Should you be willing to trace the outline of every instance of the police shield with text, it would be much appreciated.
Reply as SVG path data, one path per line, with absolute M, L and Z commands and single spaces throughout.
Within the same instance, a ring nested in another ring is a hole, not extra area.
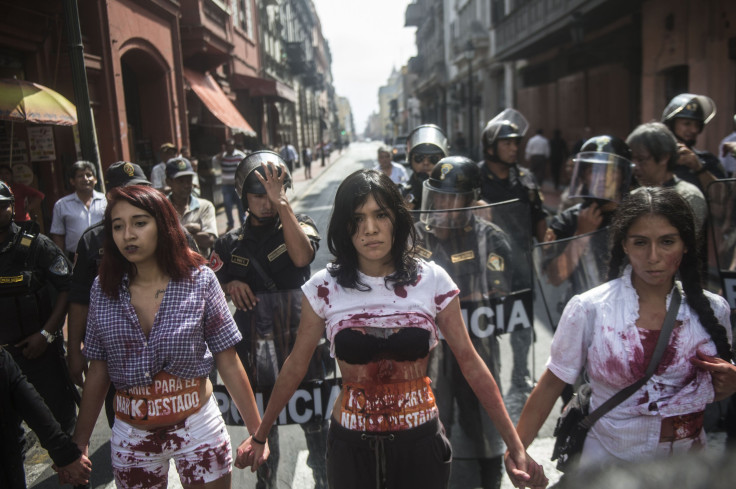
M 434 261 L 447 271 L 460 289 L 460 302 L 473 344 L 499 384 L 500 359 L 497 335 L 509 331 L 530 328 L 533 320 L 530 275 L 516 275 L 511 242 L 506 232 L 497 225 L 477 216 L 476 212 L 492 216 L 511 214 L 523 221 L 528 212 L 519 201 L 476 208 L 479 191 L 479 169 L 476 163 L 464 156 L 450 156 L 439 161 L 423 185 L 422 211 L 415 226 L 418 234 L 417 252 L 425 259 Z M 453 467 L 451 473 L 450 488 L 476 487 L 499 488 L 502 476 L 504 444 L 464 377 L 448 345 L 443 340 L 431 354 L 429 371 L 442 422 L 453 445 Z
M 422 200 L 423 184 L 438 161 L 448 155 L 448 147 L 447 138 L 443 131 L 435 124 L 423 124 L 415 128 L 409 135 L 407 139 L 407 157 L 412 170 L 412 174 L 407 184 L 403 187 L 402 192 L 410 209 L 418 210 L 422 208 Z
M 63 252 L 48 238 L 40 233 L 37 224 L 31 220 L 21 226 L 14 223 L 15 199 L 11 189 L 4 182 L 0 182 L 0 310 L 4 316 L 0 328 L 0 343 L 6 349 L 41 396 L 65 432 L 72 434 L 76 420 L 75 399 L 78 395 L 70 380 L 64 359 L 63 339 L 61 331 L 66 313 L 67 299 L 71 276 L 71 267 Z M 22 476 L 23 460 L 9 460 L 5 458 L 2 462 L 10 467 L 20 467 Z M 23 443 L 23 433 L 21 429 L 17 434 L 17 440 L 4 440 L 3 443 Z
M 276 153 L 269 151 L 256 151 L 242 160 L 235 173 L 236 190 L 249 216 L 242 227 L 231 231 L 216 241 L 210 263 L 225 291 L 237 309 L 234 319 L 245 338 L 235 347 L 255 389 L 262 397 L 270 392 L 279 370 L 294 344 L 301 311 L 301 286 L 310 276 L 310 265 L 318 248 L 320 238 L 314 223 L 308 216 L 294 214 L 285 192 L 291 185 L 291 177 L 285 163 Z M 304 430 L 309 452 L 307 463 L 312 469 L 317 489 L 326 487 L 325 462 L 324 458 L 328 419 L 319 409 L 312 409 L 308 419 L 298 416 L 292 419 L 300 424 Z M 279 457 L 278 428 L 274 427 L 268 437 L 271 454 L 267 462 L 258 469 L 258 488 L 276 487 L 276 474 Z M 329 352 L 325 356 L 326 346 L 315 351 L 314 369 L 308 373 L 308 380 L 323 381 L 330 369 Z

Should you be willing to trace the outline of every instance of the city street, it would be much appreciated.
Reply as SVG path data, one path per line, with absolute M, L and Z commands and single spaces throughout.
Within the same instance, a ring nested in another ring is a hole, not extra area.
M 322 245 L 311 268 L 313 272 L 325 266 L 331 258 L 325 241 L 334 195 L 340 182 L 353 171 L 374 166 L 377 143 L 354 143 L 340 155 L 333 154 L 324 168 L 319 166 L 319 161 L 315 161 L 312 180 L 304 180 L 301 170 L 295 170 L 295 190 L 289 194 L 297 213 L 306 213 L 314 219 L 323 238 Z M 302 430 L 297 426 L 281 427 L 281 460 L 278 472 L 279 489 L 310 489 L 314 487 L 310 469 L 306 466 L 307 451 Z M 96 488 L 113 488 L 114 483 L 109 461 L 109 441 L 110 432 L 104 414 L 99 419 L 91 442 L 90 457 L 94 465 L 91 487 Z M 37 445 L 28 454 L 26 470 L 29 487 L 43 489 L 58 487 L 55 474 L 51 468 L 51 462 L 43 449 Z M 550 457 L 554 441 L 552 434 L 560 401 L 529 451 L 533 458 L 544 465 L 545 471 L 551 482 L 558 480 L 561 474 L 556 471 Z M 552 331 L 545 324 L 542 308 L 538 300 L 535 306 L 535 328 L 537 339 L 530 359 L 533 372 L 538 377 L 543 370 L 548 354 Z M 508 391 L 512 356 L 507 334 L 501 337 L 501 382 L 508 410 L 515 422 L 525 399 L 518 393 Z M 233 469 L 233 487 L 255 487 L 255 476 L 248 471 Z M 233 445 L 237 445 L 248 436 L 244 427 L 230 426 L 229 430 Z M 172 465 L 169 474 L 170 487 L 180 489 L 181 485 Z M 715 450 L 723 444 L 723 435 L 718 433 L 710 439 Z M 512 487 L 508 478 L 504 477 L 502 488 L 508 489 Z M 224 224 L 224 215 L 220 214 L 219 219 Z
M 330 256 L 325 239 L 335 192 L 341 181 L 353 171 L 374 166 L 378 143 L 353 143 L 348 149 L 327 159 L 327 166 L 322 168 L 318 159 L 312 165 L 314 179 L 304 180 L 302 169 L 294 170 L 295 189 L 289 193 L 296 212 L 308 214 L 314 219 L 323 238 L 320 248 L 312 267 L 313 272 L 322 268 L 328 263 Z M 308 489 L 313 487 L 311 472 L 306 465 L 307 452 L 302 430 L 297 426 L 281 427 L 281 460 L 278 473 L 280 483 L 279 488 Z M 115 487 L 109 461 L 109 441 L 110 431 L 103 413 L 99 419 L 91 442 L 90 457 L 94 465 L 91 487 L 96 488 Z M 58 487 L 55 474 L 51 468 L 51 462 L 44 450 L 37 445 L 29 452 L 26 467 L 28 487 L 42 489 Z M 552 446 L 552 430 L 554 426 L 554 418 L 547 423 L 530 451 L 535 460 L 545 463 L 545 469 L 553 481 L 559 477 L 549 459 Z M 541 308 L 535 321 L 538 339 L 535 347 L 534 370 L 537 375 L 541 372 L 547 355 L 551 335 L 540 320 Z M 256 477 L 248 471 L 233 470 L 233 487 L 254 487 Z M 248 436 L 244 427 L 230 426 L 229 431 L 234 446 L 238 444 Z M 508 340 L 504 335 L 501 339 L 502 365 L 511 365 L 511 352 Z M 513 418 L 517 417 L 522 403 L 517 395 L 510 395 L 506 401 Z M 173 465 L 170 470 L 170 487 L 175 488 L 181 487 Z M 502 368 L 502 386 L 509 386 L 510 369 Z M 220 213 L 217 220 L 224 224 L 224 214 Z M 504 487 L 511 487 L 510 482 L 504 480 Z

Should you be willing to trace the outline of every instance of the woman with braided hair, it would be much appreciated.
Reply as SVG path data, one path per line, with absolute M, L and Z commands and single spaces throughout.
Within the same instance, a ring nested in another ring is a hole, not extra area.
M 531 443 L 566 383 L 573 383 L 584 368 L 587 372 L 592 391 L 590 407 L 592 411 L 625 387 L 643 377 L 660 334 L 674 288 L 680 289 L 683 297 L 668 344 L 653 375 L 641 388 L 598 420 L 588 433 L 580 460 L 580 467 L 615 461 L 630 461 L 704 448 L 703 412 L 707 403 L 732 394 L 731 382 L 726 380 L 731 359 L 729 307 L 725 299 L 702 289 L 694 215 L 686 200 L 672 189 L 642 188 L 631 194 L 618 208 L 611 224 L 611 257 L 607 282 L 571 299 L 564 311 L 553 340 L 547 368 L 523 409 L 517 428 L 525 447 Z

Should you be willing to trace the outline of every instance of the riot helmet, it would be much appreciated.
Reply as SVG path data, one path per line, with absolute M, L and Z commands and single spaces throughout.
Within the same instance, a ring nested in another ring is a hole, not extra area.
M 521 113 L 514 109 L 507 108 L 489 121 L 483 131 L 481 137 L 483 146 L 484 156 L 489 160 L 504 163 L 498 159 L 497 152 L 497 142 L 500 140 L 514 139 L 520 142 L 528 130 L 529 125 L 527 121 Z M 493 149 L 494 155 L 491 156 L 487 154 L 488 149 Z
M 435 124 L 424 124 L 418 126 L 411 132 L 407 138 L 407 158 L 411 168 L 419 182 L 423 181 L 428 177 L 431 170 L 438 161 L 447 156 L 448 152 L 447 138 L 444 132 Z
M 239 164 L 235 173 L 235 189 L 243 204 L 244 209 L 248 209 L 247 196 L 248 193 L 257 194 L 266 194 L 266 190 L 255 174 L 256 171 L 265 177 L 265 171 L 262 164 L 270 162 L 276 165 L 279 169 L 279 177 L 283 171 L 285 174 L 283 185 L 284 189 L 291 188 L 292 180 L 288 168 L 282 158 L 275 152 L 266 150 L 262 150 L 248 154 Z
M 470 208 L 479 195 L 480 189 L 480 169 L 474 161 L 464 156 L 452 156 L 441 159 L 434 167 L 429 178 L 423 182 L 423 188 L 421 221 L 429 227 L 446 228 L 461 228 L 466 226 L 470 220 L 473 212 Z
M 661 122 L 665 123 L 674 132 L 674 119 L 681 118 L 694 120 L 700 123 L 700 130 L 715 116 L 716 112 L 715 104 L 712 99 L 706 96 L 687 93 L 683 93 L 676 96 L 669 102 L 663 112 Z
M 15 206 L 15 199 L 14 194 L 8 184 L 0 180 L 0 202 L 10 202 L 12 207 L 10 223 L 14 220 Z
M 588 139 L 583 145 L 580 152 L 572 158 L 575 164 L 570 185 L 569 198 L 578 198 L 593 199 L 598 201 L 619 203 L 628 194 L 633 165 L 631 148 L 622 140 L 614 136 L 606 135 L 600 135 Z

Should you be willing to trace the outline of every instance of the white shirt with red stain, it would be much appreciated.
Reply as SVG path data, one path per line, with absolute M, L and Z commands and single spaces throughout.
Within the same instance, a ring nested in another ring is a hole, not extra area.
M 547 368 L 563 381 L 573 385 L 585 367 L 592 389 L 590 412 L 625 387 L 635 382 L 644 375 L 648 360 L 642 341 L 646 333 L 635 325 L 638 318 L 638 295 L 631 282 L 631 267 L 627 266 L 622 277 L 606 283 L 571 299 L 565 309 L 552 342 Z M 705 409 L 706 404 L 713 401 L 714 393 L 710 374 L 694 366 L 690 361 L 700 351 L 708 355 L 716 355 L 715 345 L 684 297 L 668 345 L 654 374 L 644 386 L 596 422 L 587 435 L 598 440 L 614 459 L 633 461 L 653 456 L 659 443 L 662 418 L 699 412 Z M 731 337 L 728 303 L 721 296 L 704 291 L 720 324 L 725 325 L 730 343 Z M 695 443 L 705 443 L 705 435 L 703 431 Z M 668 308 L 671 297 L 669 293 L 666 300 Z

